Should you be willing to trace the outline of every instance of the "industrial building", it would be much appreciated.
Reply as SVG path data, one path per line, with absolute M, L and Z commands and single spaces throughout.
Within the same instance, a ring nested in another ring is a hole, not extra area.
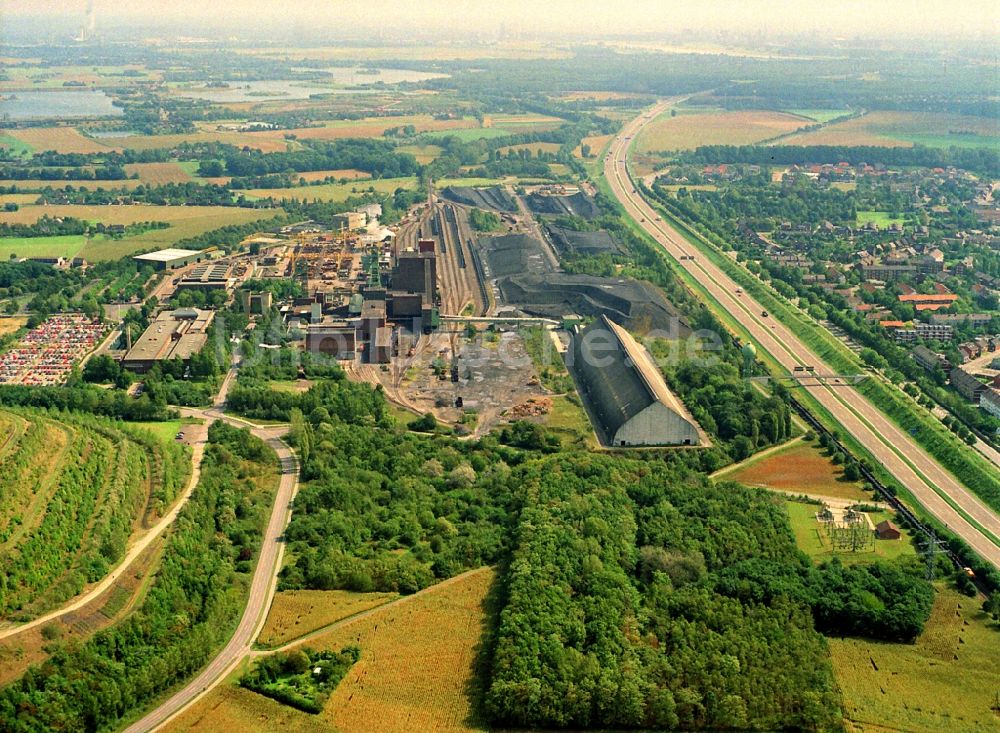
M 179 291 L 184 290 L 200 290 L 205 291 L 222 289 L 227 290 L 233 287 L 234 281 L 231 275 L 231 265 L 224 263 L 204 263 L 195 268 L 189 273 L 183 276 L 177 283 L 176 289 Z
M 159 270 L 168 270 L 177 269 L 193 263 L 200 262 L 209 258 L 209 254 L 204 251 L 200 251 L 172 248 L 134 256 L 133 259 L 142 264 L 148 264 Z
M 367 218 L 365 213 L 359 212 L 344 212 L 346 213 L 337 214 L 332 217 L 331 225 L 334 230 L 339 230 L 344 229 L 353 231 L 354 230 L 363 229 L 367 224 Z
M 396 265 L 393 269 L 391 278 L 393 290 L 401 292 L 416 293 L 421 293 L 426 303 L 434 303 L 437 299 L 437 277 L 436 254 L 433 250 L 422 250 L 401 252 L 396 258 Z
M 208 332 L 214 317 L 214 311 L 189 308 L 161 312 L 123 357 L 122 365 L 129 370 L 141 373 L 148 371 L 157 361 L 179 359 L 186 362 L 206 345 L 208 338 Z
M 306 326 L 305 350 L 311 353 L 327 355 L 335 359 L 354 359 L 359 345 L 359 337 L 356 322 L 328 320 Z
M 598 434 L 604 444 L 612 447 L 687 445 L 698 445 L 702 440 L 697 424 L 677 398 L 670 391 L 648 352 L 624 329 L 602 315 L 598 320 L 574 335 L 571 367 Z
M 265 291 L 258 293 L 253 293 L 248 290 L 242 290 L 238 293 L 241 310 L 249 314 L 261 314 L 265 313 L 271 309 L 273 302 L 273 297 L 271 291 Z

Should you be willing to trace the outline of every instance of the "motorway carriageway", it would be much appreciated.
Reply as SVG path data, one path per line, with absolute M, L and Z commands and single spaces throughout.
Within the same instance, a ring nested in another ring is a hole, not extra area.
M 801 387 L 815 399 L 897 479 L 923 507 L 995 567 L 1000 568 L 1000 518 L 930 456 L 907 434 L 851 386 L 825 383 Z M 763 316 L 764 309 L 748 293 L 741 293 L 738 285 L 671 226 L 659 219 L 659 215 L 636 190 L 626 170 L 626 159 L 630 142 L 646 124 L 670 107 L 671 101 L 658 104 L 627 124 L 613 142 L 604 162 L 605 176 L 614 194 L 631 217 L 750 334 L 753 340 L 791 374 L 795 367 L 814 366 L 820 373 L 834 373 L 829 367 L 776 318 Z

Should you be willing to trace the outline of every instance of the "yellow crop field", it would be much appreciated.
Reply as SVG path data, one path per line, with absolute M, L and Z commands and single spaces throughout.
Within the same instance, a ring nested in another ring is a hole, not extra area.
M 264 627 L 257 640 L 258 644 L 269 647 L 284 644 L 319 628 L 383 604 L 398 597 L 396 593 L 357 593 L 346 591 L 330 591 L 301 590 L 281 592 L 275 595 Z
M 591 156 L 598 156 L 607 144 L 613 139 L 614 135 L 599 135 L 586 137 L 581 140 L 581 145 L 574 150 L 574 156 L 582 158 L 582 146 L 587 144 L 590 148 L 590 152 Z
M 318 181 L 322 181 L 329 177 L 336 179 L 346 178 L 352 180 L 360 180 L 372 178 L 368 172 L 353 169 L 339 169 L 333 170 L 299 172 L 292 175 L 295 180 L 303 179 L 309 182 Z
M 792 132 L 811 123 L 798 116 L 772 111 L 728 111 L 726 112 L 687 113 L 674 116 L 664 115 L 653 121 L 641 132 L 636 141 L 636 150 L 639 154 L 660 151 L 693 149 L 703 145 L 740 145 L 757 143 L 770 138 Z
M 129 164 L 125 166 L 125 171 L 129 176 L 138 175 L 140 183 L 158 185 L 169 183 L 180 183 L 192 181 L 192 176 L 176 162 L 155 162 L 153 163 L 145 163 Z
M 829 638 L 828 642 L 835 676 L 842 693 L 844 707 L 851 731 L 877 733 L 888 730 L 916 733 L 947 733 L 996 731 L 998 724 L 997 712 L 991 711 L 1000 682 L 997 671 L 997 629 L 989 624 L 980 609 L 980 600 L 963 596 L 949 588 L 939 587 L 932 613 L 925 630 L 915 644 L 893 644 L 860 639 Z
M 57 127 L 35 127 L 2 131 L 0 134 L 8 134 L 30 146 L 39 152 L 48 151 L 54 151 L 62 153 L 95 153 L 106 152 L 114 148 L 83 135 L 75 127 L 59 126 Z
M 304 732 L 377 733 L 424 731 L 452 733 L 484 730 L 470 721 L 472 711 L 468 689 L 473 679 L 476 648 L 482 637 L 486 621 L 484 603 L 495 577 L 492 568 L 482 568 L 398 601 L 309 639 L 305 644 L 314 649 L 338 649 L 354 644 L 362 649 L 361 659 L 350 669 L 319 715 L 310 715 L 237 687 L 235 675 L 189 708 L 166 727 L 167 732 L 237 730 L 243 733 L 269 733 L 276 730 Z
M 0 318 L 0 337 L 5 336 L 18 330 L 26 324 L 28 318 L 21 316 L 5 316 Z M 4 435 L 7 433 L 0 433 L 0 435 Z

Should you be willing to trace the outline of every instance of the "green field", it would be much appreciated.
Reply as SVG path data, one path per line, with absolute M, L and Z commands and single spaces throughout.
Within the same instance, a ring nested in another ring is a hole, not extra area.
M 417 186 L 417 178 L 393 178 L 370 181 L 327 184 L 312 186 L 266 189 L 254 189 L 243 192 L 248 199 L 262 199 L 270 197 L 279 200 L 283 198 L 307 201 L 316 200 L 334 202 L 341 202 L 353 196 L 361 196 L 372 191 L 382 194 L 393 194 L 398 188 L 411 189 Z
M 824 109 L 810 109 L 788 109 L 783 111 L 813 120 L 819 123 L 826 123 L 834 119 L 850 114 L 850 110 Z
M 895 135 L 898 139 L 918 145 L 930 147 L 990 148 L 994 150 L 1000 148 L 1000 137 L 975 134 L 946 134 L 942 135 L 911 133 L 913 134 L 903 133 Z
M 900 540 L 876 540 L 875 551 L 834 551 L 830 542 L 815 515 L 822 508 L 818 505 L 785 500 L 785 505 L 798 548 L 817 561 L 828 560 L 837 557 L 845 564 L 854 564 L 871 562 L 877 560 L 889 560 L 905 556 L 915 556 L 916 552 L 905 530 Z M 891 517 L 887 512 L 872 512 L 870 515 L 874 524 Z
M 476 140 L 497 138 L 508 136 L 515 133 L 510 129 L 495 127 L 489 128 L 472 128 L 456 129 L 424 133 L 422 137 L 429 139 L 440 139 L 453 136 L 458 138 L 463 142 L 468 142 Z
M 36 237 L 0 237 L 0 260 L 6 260 L 15 255 L 19 257 L 75 257 L 87 243 L 87 238 L 83 235 L 66 235 L 64 236 Z M 93 242 L 102 242 L 106 239 L 102 234 L 93 238 Z
M 431 162 L 435 159 L 442 153 L 443 149 L 439 146 L 431 144 L 415 144 L 397 147 L 397 151 L 401 153 L 408 153 L 414 156 L 419 164 L 425 165 Z
M 126 422 L 125 424 L 131 427 L 148 431 L 162 441 L 170 443 L 175 442 L 177 433 L 185 428 L 184 426 L 192 424 L 198 424 L 202 421 L 191 418 L 186 418 L 184 419 L 172 420 L 160 422 Z
M 0 135 L 0 147 L 9 150 L 16 155 L 30 154 L 34 151 L 33 147 L 14 137 L 9 135 Z
M 891 217 L 888 212 L 872 211 L 864 211 L 858 210 L 856 222 L 860 226 L 872 222 L 881 228 L 887 228 L 893 224 L 897 224 L 902 227 L 905 220 L 901 217 Z
M 828 638 L 828 644 L 836 678 L 841 691 L 846 718 L 856 725 L 848 730 L 863 731 L 907 731 L 911 733 L 959 733 L 996 731 L 1000 725 L 1000 717 L 992 710 L 1000 684 L 997 677 L 997 652 L 1000 636 L 997 625 L 988 621 L 980 609 L 981 600 L 964 596 L 939 584 L 931 616 L 924 632 L 914 644 L 893 644 L 860 639 Z

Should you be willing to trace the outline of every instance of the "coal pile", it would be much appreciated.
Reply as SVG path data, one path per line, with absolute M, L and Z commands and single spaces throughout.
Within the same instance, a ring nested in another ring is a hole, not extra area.
M 560 255 L 595 255 L 606 254 L 615 255 L 622 254 L 623 250 L 616 240 L 606 230 L 590 231 L 578 231 L 559 227 L 550 224 L 545 227 L 553 243 L 556 247 Z
M 484 274 L 487 279 L 493 279 L 528 273 L 548 272 L 552 270 L 552 265 L 544 250 L 544 244 L 537 239 L 523 234 L 511 234 L 494 237 L 485 237 L 478 240 L 477 248 L 479 259 L 483 266 Z
M 557 319 L 571 313 L 594 318 L 604 315 L 629 330 L 644 333 L 654 329 L 664 331 L 672 338 L 686 338 L 691 332 L 690 327 L 658 288 L 648 283 L 628 278 L 608 278 L 552 272 L 535 274 L 529 270 L 501 279 L 498 284 L 504 302 L 532 315 Z
M 546 195 L 535 192 L 529 195 L 526 200 L 529 208 L 536 214 L 561 216 L 575 216 L 590 220 L 597 217 L 602 213 L 594 201 L 584 193 L 578 192 L 571 195 Z
M 503 213 L 513 213 L 517 211 L 517 204 L 509 194 L 500 186 L 495 186 L 487 188 L 478 188 L 454 186 L 448 186 L 440 192 L 444 198 L 460 204 Z

